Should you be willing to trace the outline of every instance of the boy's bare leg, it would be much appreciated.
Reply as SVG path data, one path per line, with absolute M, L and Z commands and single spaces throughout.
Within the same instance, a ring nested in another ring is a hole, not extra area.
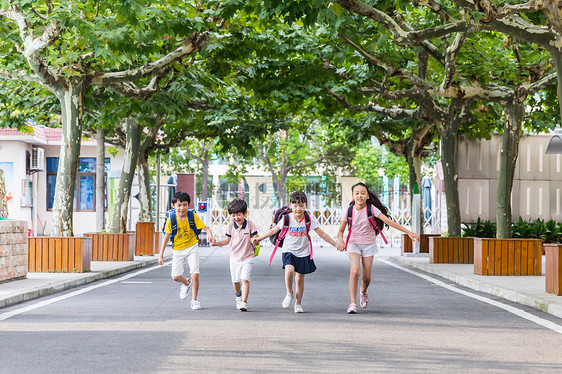
M 247 302 L 247 301 L 249 294 L 250 287 L 250 283 L 248 280 L 242 279 L 242 288 L 241 286 L 242 294 L 242 301 Z
M 286 286 L 287 294 L 293 294 L 293 284 L 294 270 L 294 266 L 290 265 L 286 265 L 285 268 L 285 282 Z
M 177 282 L 181 283 L 187 286 L 190 284 L 188 280 L 182 275 L 178 276 L 172 277 L 173 280 Z
M 357 304 L 357 297 L 358 281 L 360 273 L 360 262 L 361 258 L 358 253 L 348 253 L 349 257 L 350 265 L 349 286 L 350 298 L 350 304 Z
M 192 298 L 193 300 L 197 300 L 199 284 L 199 274 L 192 273 L 191 275 L 192 287 Z
M 371 276 L 372 266 L 374 258 L 374 256 L 369 256 L 371 257 L 363 257 L 362 260 L 362 280 L 361 293 L 365 294 L 371 282 Z
M 233 288 L 235 292 L 235 294 L 237 294 L 241 292 L 241 283 L 239 282 L 235 282 L 237 283 L 233 283 Z
M 304 291 L 304 280 L 305 276 L 304 274 L 296 273 L 295 279 L 296 289 L 296 303 L 301 303 L 302 298 Z

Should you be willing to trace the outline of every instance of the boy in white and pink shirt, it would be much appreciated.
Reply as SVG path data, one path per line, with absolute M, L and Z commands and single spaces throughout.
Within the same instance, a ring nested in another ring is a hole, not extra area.
M 257 226 L 246 218 L 247 210 L 247 205 L 245 201 L 241 199 L 234 199 L 228 206 L 228 212 L 231 217 L 231 221 L 227 229 L 226 239 L 211 244 L 211 246 L 223 246 L 231 244 L 230 261 L 230 265 L 231 277 L 236 298 L 236 308 L 241 311 L 247 311 L 247 303 L 250 287 L 250 280 L 255 252 L 255 248 L 251 242 L 251 238 L 258 235 L 258 231 Z

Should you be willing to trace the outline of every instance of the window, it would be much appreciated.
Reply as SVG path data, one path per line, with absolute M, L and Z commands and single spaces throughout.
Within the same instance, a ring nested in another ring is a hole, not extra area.
M 80 158 L 77 172 L 74 195 L 73 211 L 95 211 L 95 179 L 96 175 L 95 170 L 96 158 Z M 47 210 L 52 210 L 54 201 L 55 190 L 59 157 L 47 157 Z M 105 172 L 107 173 L 110 169 L 110 158 L 105 158 Z

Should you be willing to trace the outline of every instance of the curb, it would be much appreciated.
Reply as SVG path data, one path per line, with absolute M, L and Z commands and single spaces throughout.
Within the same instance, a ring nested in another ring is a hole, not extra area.
M 145 267 L 158 263 L 158 258 L 145 261 L 140 261 L 120 267 L 118 267 L 93 273 L 88 273 L 84 276 L 73 279 L 54 282 L 46 286 L 40 287 L 1 299 L 0 300 L 0 309 L 6 307 L 37 298 L 54 294 L 65 290 L 111 277 Z
M 465 287 L 481 292 L 500 297 L 513 302 L 532 307 L 562 319 L 562 305 L 550 301 L 542 298 L 501 287 L 478 280 L 466 277 L 441 269 L 421 263 L 411 262 L 404 258 L 396 256 L 392 256 L 387 259 L 398 264 L 423 271 L 447 279 Z

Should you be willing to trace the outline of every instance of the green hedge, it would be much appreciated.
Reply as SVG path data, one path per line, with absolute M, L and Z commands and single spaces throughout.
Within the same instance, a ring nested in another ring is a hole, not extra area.
M 562 243 L 562 222 L 557 222 L 553 220 L 546 221 L 539 219 L 532 221 L 524 221 L 522 218 L 512 224 L 512 238 L 526 238 L 541 239 L 546 243 Z M 475 224 L 471 226 L 463 224 L 462 233 L 463 237 L 496 238 L 496 225 L 488 221 L 481 221 L 480 217 Z

